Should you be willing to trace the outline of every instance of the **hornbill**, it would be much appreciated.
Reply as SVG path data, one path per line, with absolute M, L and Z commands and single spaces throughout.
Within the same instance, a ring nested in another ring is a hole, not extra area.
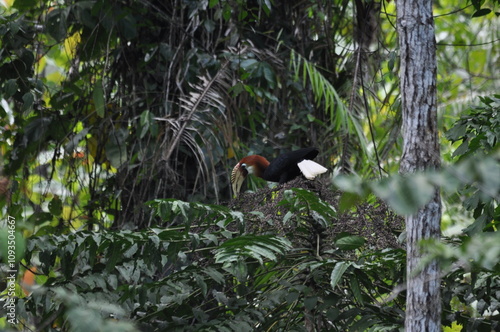
M 313 147 L 305 148 L 282 154 L 271 162 L 259 155 L 253 155 L 245 157 L 239 161 L 233 169 L 231 176 L 232 187 L 234 195 L 238 195 L 242 185 L 248 174 L 252 174 L 265 180 L 272 182 L 278 182 L 282 184 L 291 180 L 302 174 L 308 179 L 312 181 L 317 175 L 327 172 L 326 168 L 312 160 L 318 155 L 318 150 Z

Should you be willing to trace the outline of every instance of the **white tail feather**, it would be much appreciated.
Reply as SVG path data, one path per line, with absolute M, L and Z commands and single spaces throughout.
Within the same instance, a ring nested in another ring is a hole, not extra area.
M 318 175 L 327 172 L 327 168 L 326 168 L 319 164 L 313 161 L 309 160 L 304 160 L 297 164 L 302 173 L 308 180 L 312 180 Z

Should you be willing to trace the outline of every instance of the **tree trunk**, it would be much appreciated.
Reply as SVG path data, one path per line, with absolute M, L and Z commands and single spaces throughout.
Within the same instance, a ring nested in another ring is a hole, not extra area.
M 431 0 L 397 0 L 397 24 L 399 39 L 401 64 L 400 77 L 400 86 L 402 102 L 404 146 L 400 169 L 402 173 L 415 172 L 439 167 L 440 159 L 437 129 L 436 82 L 436 48 Z M 424 239 L 440 237 L 441 202 L 438 188 L 433 199 L 415 214 L 406 218 L 407 242 L 407 301 L 405 327 L 405 332 L 441 331 L 440 317 L 441 311 L 439 266 L 436 261 L 420 269 L 421 254 L 419 250 L 419 242 Z

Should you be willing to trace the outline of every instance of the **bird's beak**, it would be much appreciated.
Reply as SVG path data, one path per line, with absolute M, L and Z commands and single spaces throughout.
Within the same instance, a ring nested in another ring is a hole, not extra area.
M 246 177 L 246 171 L 245 169 L 241 169 L 241 165 L 239 162 L 233 169 L 232 173 L 231 174 L 231 180 L 233 193 L 234 197 L 238 196 L 241 189 L 241 187 Z

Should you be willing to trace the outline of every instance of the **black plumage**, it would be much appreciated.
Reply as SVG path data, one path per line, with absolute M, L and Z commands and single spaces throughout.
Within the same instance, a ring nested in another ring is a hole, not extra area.
M 297 165 L 297 164 L 306 159 L 309 160 L 313 160 L 319 153 L 318 149 L 312 147 L 304 148 L 286 153 L 282 154 L 272 161 L 263 173 L 262 178 L 268 181 L 274 182 L 278 182 L 281 184 L 289 181 L 301 175 L 301 171 Z

